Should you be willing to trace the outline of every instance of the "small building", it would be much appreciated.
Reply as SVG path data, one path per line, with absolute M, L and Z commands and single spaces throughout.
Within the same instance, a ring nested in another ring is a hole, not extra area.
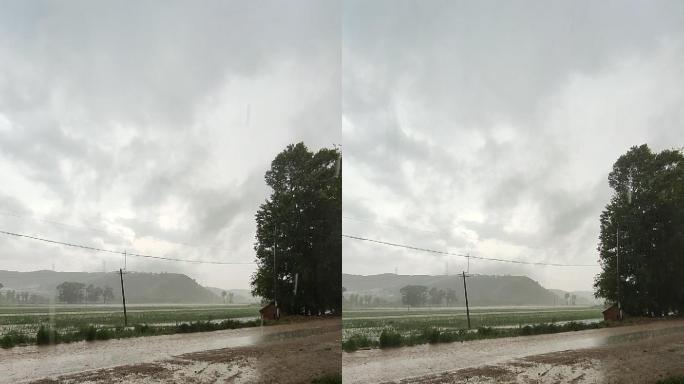
M 275 302 L 271 301 L 259 310 L 261 317 L 262 320 L 278 320 L 279 316 L 279 310 L 276 305 Z
M 604 321 L 615 321 L 620 320 L 620 312 L 618 308 L 617 304 L 612 304 L 612 305 L 602 311 L 604 319 Z

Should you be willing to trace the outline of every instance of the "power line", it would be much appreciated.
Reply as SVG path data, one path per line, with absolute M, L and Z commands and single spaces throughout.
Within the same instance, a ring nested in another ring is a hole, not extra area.
M 500 262 L 505 262 L 519 264 L 564 267 L 597 267 L 597 264 L 565 264 L 555 263 L 533 262 L 505 259 L 487 257 L 442 251 L 419 247 L 408 245 L 394 243 L 378 240 L 356 236 L 343 234 L 342 236 L 347 238 L 364 241 L 385 245 L 402 248 L 437 254 L 456 256 L 466 258 Z
M 351 217 L 347 216 L 342 216 L 343 221 L 344 220 L 369 223 L 400 229 L 407 230 L 418 231 L 427 233 L 442 234 L 444 233 L 444 231 L 440 231 L 407 226 L 388 223 L 380 221 L 368 219 L 356 218 Z
M 83 231 L 88 231 L 96 233 L 100 233 L 107 236 L 116 236 L 120 237 L 120 235 L 113 234 L 111 231 L 98 226 L 75 225 L 57 221 L 38 218 L 35 215 L 27 216 L 5 211 L 6 212 L 0 212 L 0 215 L 14 217 L 19 219 L 28 220 L 50 224 L 62 227 L 75 229 Z M 198 245 L 181 242 L 155 237 L 157 239 L 169 243 L 185 247 L 193 248 L 216 249 L 216 250 L 231 251 L 230 249 L 215 245 Z M 152 223 L 150 220 L 143 220 L 140 222 L 147 224 Z
M 3 234 L 17 237 L 30 239 L 44 242 L 54 244 L 77 248 L 93 251 L 110 253 L 134 257 L 156 259 L 161 260 L 202 264 L 232 265 L 245 264 L 256 264 L 253 262 L 227 262 L 204 260 L 197 260 L 176 258 L 141 254 L 131 253 L 123 251 L 117 251 L 105 249 L 72 243 L 70 243 L 33 236 L 0 230 L 0 234 Z

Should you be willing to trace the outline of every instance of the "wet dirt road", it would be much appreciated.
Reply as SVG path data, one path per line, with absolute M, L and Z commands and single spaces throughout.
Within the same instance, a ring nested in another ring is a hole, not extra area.
M 343 354 L 343 379 L 345 383 L 493 383 L 503 382 L 518 383 L 573 383 L 620 382 L 649 383 L 670 374 L 684 374 L 684 320 L 671 321 L 657 321 L 638 325 L 546 335 L 496 339 L 380 350 L 367 350 Z
M 168 335 L 104 341 L 86 342 L 40 347 L 36 346 L 22 347 L 0 351 L 0 383 L 51 382 L 69 383 L 98 382 L 102 383 L 129 382 L 149 383 L 168 382 L 214 383 L 226 381 L 240 383 L 268 381 L 269 375 L 282 375 L 282 382 L 297 382 L 308 381 L 323 374 L 339 372 L 340 361 L 341 323 L 340 319 L 325 319 L 282 325 L 200 333 Z M 289 364 L 290 368 L 282 369 Z

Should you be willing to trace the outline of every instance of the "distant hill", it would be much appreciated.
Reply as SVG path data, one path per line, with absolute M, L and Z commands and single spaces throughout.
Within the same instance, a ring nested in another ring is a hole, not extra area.
M 502 276 L 474 275 L 467 278 L 468 297 L 470 305 L 477 306 L 508 305 L 559 305 L 565 302 L 559 300 L 557 294 L 543 287 L 537 282 L 525 276 Z M 463 283 L 461 275 L 440 275 L 436 276 L 426 275 L 406 275 L 384 274 L 364 276 L 360 275 L 343 274 L 342 279 L 347 294 L 368 294 L 389 301 L 401 303 L 401 296 L 399 290 L 406 285 L 420 285 L 446 290 L 450 288 L 456 290 L 459 305 L 463 305 Z M 582 295 L 582 301 L 577 301 L 577 305 L 592 305 L 585 299 L 585 295 Z
M 184 274 L 168 273 L 146 273 L 130 272 L 124 275 L 126 298 L 127 303 L 221 303 L 222 299 Z M 4 286 L 3 290 L 10 289 L 34 293 L 46 297 L 53 297 L 56 293 L 56 286 L 66 281 L 83 283 L 102 287 L 111 286 L 115 295 L 115 301 L 120 301 L 120 278 L 118 272 L 59 272 L 46 270 L 30 272 L 21 272 L 0 270 L 0 281 Z
M 251 291 L 246 289 L 227 289 L 226 292 L 231 292 L 234 294 L 233 301 L 234 304 L 243 304 L 260 303 L 260 298 L 251 295 Z M 213 293 L 223 301 L 222 293 L 224 290 L 220 288 L 212 287 L 204 287 Z

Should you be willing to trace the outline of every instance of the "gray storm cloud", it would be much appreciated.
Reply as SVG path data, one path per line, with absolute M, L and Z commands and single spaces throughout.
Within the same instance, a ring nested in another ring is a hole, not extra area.
M 524 5 L 498 2 L 396 1 L 347 1 L 344 6 L 343 31 L 343 135 L 345 150 L 344 233 L 447 251 L 530 261 L 581 264 L 596 263 L 600 212 L 611 196 L 606 177 L 617 157 L 632 146 L 647 143 L 657 150 L 684 146 L 683 126 L 684 70 L 680 64 L 684 56 L 684 7 L 674 2 L 555 2 L 528 2 Z M 395 267 L 402 273 L 445 273 L 447 262 L 452 272 L 466 268 L 465 259 L 385 247 L 346 239 L 343 243 L 344 272 L 364 274 L 393 272 Z M 471 273 L 526 274 L 550 288 L 589 289 L 598 268 L 527 267 L 478 261 L 470 263 Z
M 273 157 L 289 143 L 303 141 L 312 148 L 340 143 L 340 22 L 338 2 L 304 1 L 301 9 L 278 2 L 210 1 L 199 4 L 181 1 L 121 3 L 12 1 L 1 4 L 0 19 L 0 175 L 3 181 L 0 225 L 4 229 L 114 249 L 197 259 L 253 261 L 254 225 L 253 215 L 269 193 L 262 179 Z M 54 263 L 58 270 L 94 270 L 119 268 L 120 258 L 3 237 L 0 241 L 1 268 L 22 270 L 47 269 Z M 231 288 L 246 288 L 254 266 L 210 267 L 129 259 L 129 269 L 185 272 L 205 284 Z

